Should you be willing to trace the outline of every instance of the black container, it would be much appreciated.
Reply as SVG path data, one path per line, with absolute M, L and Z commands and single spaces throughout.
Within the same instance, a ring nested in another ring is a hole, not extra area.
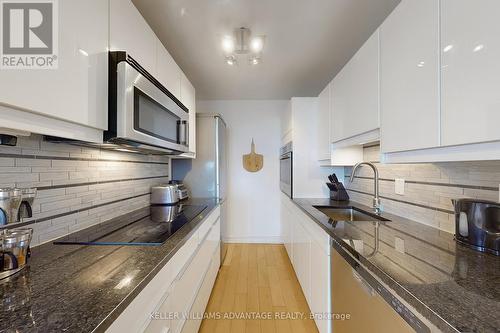
M 460 199 L 456 200 L 452 200 L 455 208 L 456 236 L 457 242 L 464 244 L 479 251 L 491 253 L 496 255 L 500 255 L 500 204 L 495 202 L 472 199 Z

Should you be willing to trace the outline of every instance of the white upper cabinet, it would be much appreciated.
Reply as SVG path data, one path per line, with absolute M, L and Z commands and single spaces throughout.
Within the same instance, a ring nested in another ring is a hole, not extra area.
M 181 101 L 189 110 L 189 150 L 192 154 L 196 152 L 196 102 L 195 89 L 187 78 L 184 73 L 181 73 L 180 87 L 180 91 Z
M 403 0 L 380 27 L 380 35 L 381 127 L 381 149 L 383 153 L 435 147 L 439 146 L 439 115 L 440 111 L 439 88 L 439 1 L 431 0 Z
M 45 128 L 31 124 L 30 113 L 59 119 L 94 129 L 107 129 L 108 81 L 108 2 L 101 0 L 65 0 L 59 2 L 59 32 L 58 69 L 16 70 L 2 70 L 0 76 L 0 104 L 4 104 L 14 108 L 29 111 L 21 116 L 21 120 L 17 124 L 15 119 L 9 125 L 15 129 L 32 131 L 43 134 L 56 135 L 67 132 L 67 126 L 62 125 L 56 130 L 56 122 L 50 124 L 48 120 Z M 88 138 L 83 129 L 79 134 L 72 128 L 71 132 L 75 133 L 66 136 L 77 139 Z M 6 126 L 7 119 L 2 117 L 3 126 Z M 102 142 L 102 133 L 99 138 Z M 15 113 L 12 119 L 16 118 Z
M 378 29 L 365 43 L 344 67 L 334 79 L 332 91 L 333 112 L 331 118 L 332 140 L 335 142 L 349 138 L 375 130 L 379 128 L 379 33 Z
M 156 45 L 156 58 L 157 64 L 156 68 L 157 74 L 157 78 L 161 84 L 165 86 L 176 98 L 181 99 L 181 70 L 172 57 L 160 41 L 157 38 Z
M 441 68 L 442 82 L 442 146 L 500 140 L 500 133 L 498 126 L 500 119 L 500 24 L 499 16 L 500 10 L 500 0 L 483 0 L 479 1 L 463 0 L 441 0 L 441 54 L 442 64 Z
M 115 51 L 120 50 L 125 51 L 145 69 L 154 76 L 156 76 L 157 37 L 131 1 L 132 0 L 110 0 L 109 42 L 111 51 Z M 93 22 L 93 19 L 89 19 L 88 22 Z
M 319 110 L 318 114 L 317 145 L 317 158 L 320 162 L 326 160 L 330 163 L 331 153 L 331 148 L 330 126 L 331 122 L 330 118 L 331 114 L 331 83 L 329 83 L 320 94 L 318 97 L 318 106 Z

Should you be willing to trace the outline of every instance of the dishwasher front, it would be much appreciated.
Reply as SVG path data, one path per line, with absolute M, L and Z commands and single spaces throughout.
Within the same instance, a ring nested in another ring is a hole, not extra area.
M 430 329 L 381 284 L 374 279 L 370 281 L 371 285 L 357 271 L 364 270 L 354 258 L 346 254 L 350 258 L 344 259 L 332 246 L 331 251 L 331 300 L 333 316 L 331 322 L 331 333 L 361 333 L 366 332 L 379 333 L 431 332 Z

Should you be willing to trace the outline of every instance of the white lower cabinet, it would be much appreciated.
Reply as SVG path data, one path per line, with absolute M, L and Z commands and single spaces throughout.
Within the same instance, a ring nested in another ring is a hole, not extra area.
M 198 229 L 186 242 L 151 281 L 129 305 L 107 330 L 108 333 L 123 332 L 172 333 L 197 332 L 201 323 L 203 312 L 206 306 L 219 269 L 220 261 L 220 208 L 216 208 L 206 219 Z
M 330 282 L 330 252 L 329 237 L 327 233 L 323 230 L 309 217 L 302 211 L 287 197 L 283 195 L 281 201 L 282 227 L 285 246 L 302 289 L 310 309 L 314 315 L 316 325 L 320 333 L 327 333 L 331 332 L 331 323 L 328 319 L 328 315 L 331 311 Z

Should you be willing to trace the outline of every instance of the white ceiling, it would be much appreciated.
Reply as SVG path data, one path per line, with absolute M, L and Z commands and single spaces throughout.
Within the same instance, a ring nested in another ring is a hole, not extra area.
M 132 0 L 196 88 L 197 99 L 287 99 L 293 96 L 317 96 L 320 92 L 401 0 Z M 226 65 L 220 45 L 220 37 L 241 26 L 249 27 L 253 34 L 266 35 L 262 64 L 253 67 L 244 61 L 233 67 Z

